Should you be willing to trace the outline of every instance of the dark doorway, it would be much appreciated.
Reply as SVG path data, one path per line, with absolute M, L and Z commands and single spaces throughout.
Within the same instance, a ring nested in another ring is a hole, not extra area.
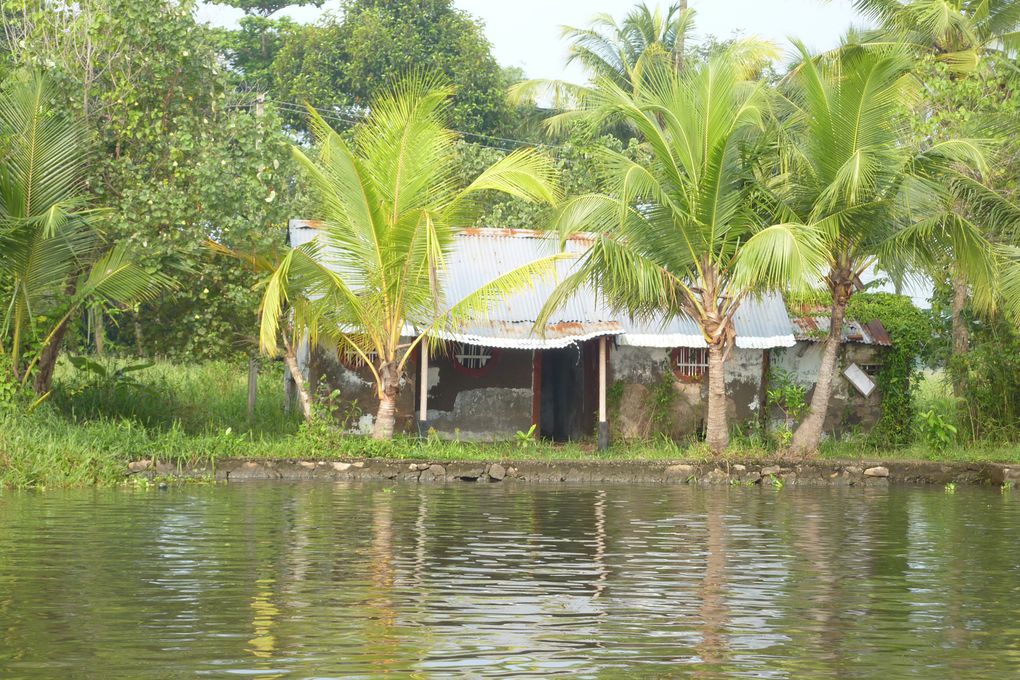
M 540 431 L 543 438 L 561 442 L 577 440 L 590 436 L 593 432 L 595 417 L 594 411 L 595 357 L 590 343 L 543 351 L 541 362 L 541 394 Z

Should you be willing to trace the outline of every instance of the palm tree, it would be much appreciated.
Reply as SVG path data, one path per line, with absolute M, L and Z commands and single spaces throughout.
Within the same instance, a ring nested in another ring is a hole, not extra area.
M 644 3 L 636 4 L 619 23 L 610 14 L 596 14 L 587 28 L 564 26 L 561 34 L 569 43 L 568 64 L 576 62 L 582 65 L 593 81 L 601 78 L 608 79 L 622 89 L 634 88 L 642 80 L 641 71 L 652 61 L 682 65 L 687 33 L 691 30 L 692 15 L 685 2 L 671 4 L 664 12 L 660 5 L 653 9 Z
M 1020 4 L 1014 0 L 855 0 L 854 7 L 881 27 L 861 35 L 859 41 L 862 46 L 884 45 L 898 41 L 908 45 L 915 56 L 932 58 L 947 65 L 950 80 L 975 76 L 990 56 L 998 54 L 1012 60 L 1020 49 Z M 963 316 L 974 285 L 960 268 L 953 265 L 950 260 L 933 266 L 933 272 L 940 272 L 951 282 L 953 297 L 951 307 L 953 354 L 959 356 L 969 352 L 969 333 Z M 964 380 L 954 380 L 954 390 L 958 398 L 962 398 L 965 387 Z M 1009 122 L 1013 136 L 1017 131 L 1017 122 L 1013 118 Z M 937 133 L 944 137 L 955 133 L 944 130 Z M 994 233 L 994 225 L 986 225 L 988 233 Z
M 916 81 L 910 77 L 911 60 L 905 51 L 894 49 L 848 50 L 831 59 L 815 59 L 799 44 L 803 60 L 790 76 L 786 129 L 788 136 L 779 165 L 772 175 L 775 218 L 813 224 L 824 238 L 827 260 L 824 282 L 832 296 L 831 323 L 807 417 L 793 434 L 792 448 L 803 454 L 814 453 L 820 444 L 833 387 L 847 304 L 860 285 L 860 277 L 874 265 L 885 271 L 902 271 L 952 252 L 957 261 L 975 276 L 992 279 L 987 256 L 990 247 L 974 224 L 952 210 L 956 189 L 975 184 L 962 168 L 985 166 L 981 145 L 971 140 L 944 140 L 931 143 L 918 152 L 912 150 L 906 116 L 910 102 L 916 99 Z
M 95 228 L 96 211 L 88 209 L 85 184 L 88 141 L 81 123 L 55 107 L 59 95 L 49 81 L 40 75 L 16 73 L 0 88 L 0 239 L 0 288 L 10 295 L 0 334 L 0 351 L 10 352 L 13 377 L 25 385 L 32 376 L 37 394 L 48 393 L 55 365 L 70 321 L 85 308 L 106 305 L 118 306 L 151 299 L 171 284 L 167 276 L 146 271 L 133 262 L 125 243 L 108 248 Z M 36 351 L 35 357 L 25 362 L 25 347 L 31 344 Z M 39 318 L 49 319 L 53 326 L 40 328 Z
M 709 355 L 706 439 L 713 452 L 721 452 L 729 444 L 725 395 L 725 363 L 735 341 L 733 319 L 742 302 L 758 289 L 808 281 L 823 261 L 816 237 L 798 223 L 764 224 L 756 207 L 761 198 L 754 167 L 758 150 L 768 145 L 763 137 L 767 105 L 765 88 L 742 78 L 739 64 L 723 55 L 683 71 L 659 70 L 636 95 L 609 78 L 600 78 L 580 115 L 595 125 L 624 120 L 641 134 L 639 161 L 605 148 L 600 153 L 605 169 L 606 193 L 581 196 L 566 202 L 559 216 L 559 229 L 564 236 L 580 230 L 594 232 L 594 243 L 579 261 L 574 272 L 558 286 L 544 309 L 545 318 L 582 285 L 601 292 L 610 306 L 638 317 L 657 315 L 692 318 L 702 331 Z
M 686 0 L 671 4 L 665 11 L 660 5 L 652 9 L 645 3 L 638 3 L 619 22 L 607 13 L 596 14 L 587 28 L 562 26 L 562 35 L 569 43 L 568 63 L 578 63 L 583 67 L 591 83 L 604 79 L 635 95 L 653 71 L 668 68 L 679 71 L 684 68 L 689 38 L 694 26 L 694 11 L 688 9 Z M 547 96 L 552 97 L 556 109 L 576 108 L 590 92 L 590 86 L 550 80 L 535 79 L 521 82 L 511 88 L 511 97 L 517 101 L 531 101 Z M 720 44 L 730 55 L 730 59 L 749 74 L 756 72 L 765 64 L 779 56 L 779 49 L 772 43 L 753 36 L 724 42 Z
M 444 126 L 452 90 L 428 77 L 410 76 L 373 104 L 369 117 L 353 129 L 350 143 L 313 112 L 310 119 L 318 144 L 314 156 L 294 146 L 293 153 L 318 195 L 324 228 L 318 241 L 288 251 L 266 281 L 261 310 L 260 345 L 267 354 L 278 353 L 279 328 L 286 304 L 308 299 L 300 325 L 313 334 L 312 341 L 334 343 L 340 351 L 358 356 L 369 367 L 376 385 L 379 405 L 372 436 L 386 440 L 393 435 L 401 377 L 415 349 L 437 335 L 437 331 L 455 329 L 463 319 L 486 312 L 494 297 L 528 285 L 534 276 L 549 274 L 558 254 L 499 277 L 463 301 L 446 301 L 441 284 L 444 261 L 460 225 L 471 224 L 482 192 L 497 191 L 530 201 L 554 203 L 557 197 L 552 161 L 534 149 L 517 150 L 488 168 L 466 187 L 458 186 L 454 134 Z
M 1012 58 L 1020 48 L 1020 4 L 1013 0 L 854 0 L 854 8 L 880 26 L 879 30 L 867 32 L 860 37 L 863 45 L 886 44 L 890 42 L 903 42 L 919 53 L 928 54 L 945 63 L 957 74 L 968 74 L 975 70 L 984 57 L 996 52 L 1003 52 Z

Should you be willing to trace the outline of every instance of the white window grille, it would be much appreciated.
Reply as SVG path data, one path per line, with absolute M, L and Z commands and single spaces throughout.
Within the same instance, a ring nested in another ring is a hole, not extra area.
M 454 358 L 458 364 L 467 369 L 472 370 L 479 370 L 485 368 L 493 357 L 492 349 L 487 347 L 462 343 L 457 343 L 454 348 Z
M 366 367 L 366 363 L 362 356 L 348 346 L 340 351 L 340 361 L 345 367 L 351 370 L 357 370 Z M 364 353 L 372 363 L 373 366 L 378 365 L 378 355 L 376 351 L 371 350 Z
M 708 348 L 698 348 L 680 347 L 674 349 L 671 356 L 672 369 L 676 377 L 682 380 L 693 381 L 701 379 L 707 371 L 708 365 Z

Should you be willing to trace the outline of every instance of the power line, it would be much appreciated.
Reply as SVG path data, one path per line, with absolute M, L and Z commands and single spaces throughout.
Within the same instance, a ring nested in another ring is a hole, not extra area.
M 459 130 L 454 129 L 453 132 L 466 137 L 517 145 L 511 148 L 504 145 L 476 143 L 481 146 L 510 153 L 518 148 L 537 148 L 553 151 L 562 151 L 567 148 L 561 145 L 537 143 L 524 140 Z M 324 110 L 314 109 L 325 119 L 355 125 L 362 123 L 367 115 L 349 114 L 358 117 L 354 118 L 342 115 L 334 111 Z M 306 113 L 306 107 L 297 103 L 277 100 L 266 101 L 288 113 Z M 241 103 L 229 106 L 226 108 L 249 108 L 255 104 L 251 103 Z M 564 158 L 557 153 L 557 157 L 570 164 L 572 159 Z

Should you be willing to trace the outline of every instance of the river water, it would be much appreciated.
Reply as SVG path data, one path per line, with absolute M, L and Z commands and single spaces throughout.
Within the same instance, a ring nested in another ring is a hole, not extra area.
M 244 483 L 153 491 L 75 491 L 0 495 L 0 678 L 202 678 L 505 677 L 1020 678 L 1020 493 L 964 487 L 951 495 L 938 488 L 797 489 L 633 486 L 409 485 Z

